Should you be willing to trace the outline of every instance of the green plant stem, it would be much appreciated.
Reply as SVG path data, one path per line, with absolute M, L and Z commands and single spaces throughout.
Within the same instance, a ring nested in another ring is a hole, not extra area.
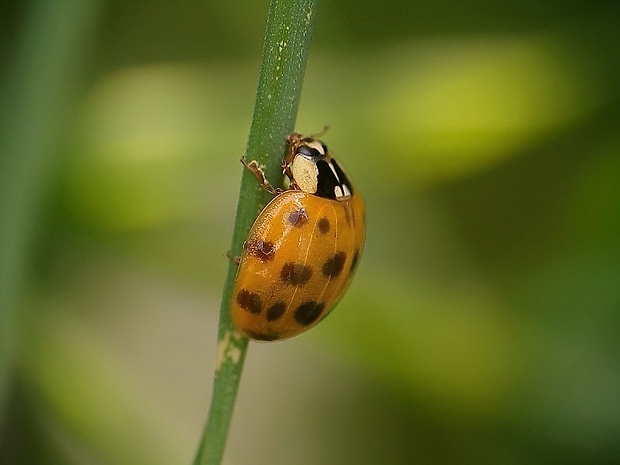
M 246 151 L 247 160 L 257 160 L 265 169 L 266 176 L 275 185 L 281 184 L 282 176 L 280 162 L 285 150 L 286 136 L 293 131 L 299 103 L 318 0 L 272 0 L 270 4 L 254 113 Z M 213 390 L 209 414 L 193 465 L 220 465 L 223 455 L 248 344 L 248 340 L 235 331 L 230 319 L 230 299 L 237 266 L 232 262 L 229 268 L 223 293 L 218 331 L 218 342 Z M 240 256 L 244 240 L 255 218 L 270 197 L 259 184 L 252 174 L 244 169 L 242 178 L 231 249 L 233 256 Z

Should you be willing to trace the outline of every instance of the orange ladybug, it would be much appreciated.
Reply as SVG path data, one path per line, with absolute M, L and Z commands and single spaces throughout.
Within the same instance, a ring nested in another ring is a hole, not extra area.
M 256 161 L 248 162 L 242 161 L 257 177 L 266 189 L 276 195 L 257 216 L 244 244 L 234 285 L 231 303 L 231 316 L 236 329 L 248 338 L 264 341 L 282 340 L 301 334 L 321 321 L 335 306 L 349 287 L 362 254 L 365 238 L 365 207 L 362 197 L 324 143 L 314 138 L 294 133 L 287 138 L 289 150 L 282 162 L 283 173 L 290 179 L 289 189 L 274 189 L 265 178 Z

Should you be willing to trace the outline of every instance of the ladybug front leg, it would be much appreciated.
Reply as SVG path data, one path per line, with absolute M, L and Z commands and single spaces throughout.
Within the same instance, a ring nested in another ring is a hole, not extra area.
M 240 161 L 248 170 L 254 174 L 260 183 L 267 191 L 273 195 L 277 195 L 282 192 L 282 188 L 274 188 L 266 178 L 264 172 L 256 160 L 249 161 L 248 163 L 244 155 Z

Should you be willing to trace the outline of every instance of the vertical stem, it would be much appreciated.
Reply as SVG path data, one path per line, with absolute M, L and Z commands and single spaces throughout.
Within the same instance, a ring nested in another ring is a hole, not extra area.
M 270 4 L 254 113 L 246 151 L 247 160 L 257 160 L 261 166 L 265 166 L 265 173 L 277 186 L 282 180 L 280 162 L 285 150 L 286 136 L 293 131 L 300 98 L 318 0 L 271 0 Z M 212 398 L 209 414 L 193 465 L 219 465 L 222 460 L 248 344 L 248 340 L 235 331 L 230 319 L 230 299 L 237 266 L 232 262 L 229 267 L 221 304 L 216 364 Z M 240 255 L 244 240 L 255 218 L 269 198 L 252 174 L 244 170 L 242 178 L 231 249 L 232 255 Z

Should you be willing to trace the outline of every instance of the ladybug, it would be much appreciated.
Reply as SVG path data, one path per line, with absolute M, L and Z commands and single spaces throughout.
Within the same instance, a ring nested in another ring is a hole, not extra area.
M 275 189 L 270 185 L 256 161 L 241 161 L 275 197 L 261 211 L 250 230 L 244 244 L 232 293 L 231 304 L 232 322 L 240 333 L 251 339 L 265 341 L 282 340 L 301 334 L 321 321 L 334 307 L 349 287 L 362 254 L 365 238 L 365 207 L 363 199 L 325 144 L 314 137 L 293 133 L 287 138 L 288 152 L 281 165 L 290 185 L 285 189 Z

